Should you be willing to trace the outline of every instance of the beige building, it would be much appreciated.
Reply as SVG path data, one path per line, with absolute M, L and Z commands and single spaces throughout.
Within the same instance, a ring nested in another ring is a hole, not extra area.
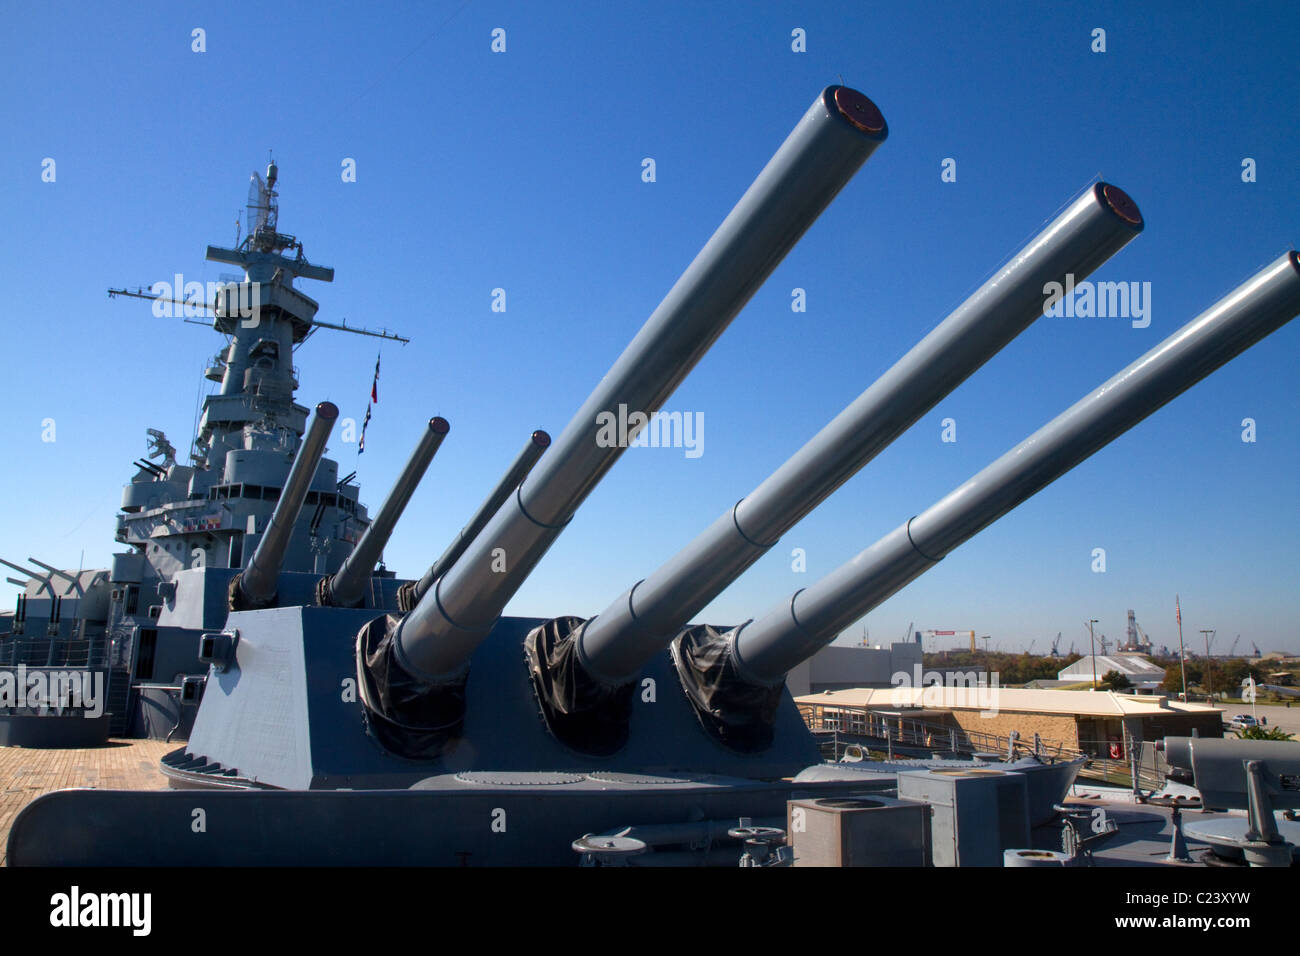
M 904 722 L 917 721 L 940 728 L 935 746 L 943 747 L 943 730 L 966 738 L 978 749 L 992 749 L 994 738 L 1006 738 L 1015 730 L 1027 744 L 1038 734 L 1044 747 L 1104 757 L 1124 752 L 1126 742 L 1158 740 L 1167 735 L 1222 737 L 1222 709 L 1206 705 L 1176 702 L 1162 696 L 1132 696 L 1112 692 L 1048 690 L 992 687 L 950 687 L 929 686 L 838 690 L 795 697 L 810 727 L 873 735 L 872 731 L 893 724 L 900 730 Z

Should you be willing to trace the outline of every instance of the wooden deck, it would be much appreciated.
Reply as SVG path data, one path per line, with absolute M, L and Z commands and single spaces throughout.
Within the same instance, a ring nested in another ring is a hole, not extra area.
M 158 769 L 158 762 L 163 755 L 177 748 L 181 743 L 156 740 L 114 740 L 105 746 L 85 749 L 32 749 L 17 747 L 0 747 L 0 865 L 4 865 L 9 831 L 14 818 L 27 803 L 46 792 L 73 787 L 150 790 L 167 788 L 166 779 Z

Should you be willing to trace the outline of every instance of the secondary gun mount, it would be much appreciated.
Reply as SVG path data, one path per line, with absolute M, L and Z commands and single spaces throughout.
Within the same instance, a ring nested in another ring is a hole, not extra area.
M 574 747 L 599 754 L 620 748 L 624 739 L 633 683 L 645 664 L 670 643 L 677 632 L 776 543 L 780 537 L 1043 314 L 1045 284 L 1088 275 L 1140 233 L 1144 223 L 1135 203 L 1115 185 L 1097 183 L 1071 203 L 972 295 L 758 487 L 720 517 L 665 565 L 620 596 L 601 615 L 584 622 L 576 618 L 557 619 L 530 635 L 526 648 L 535 687 L 550 728 Z
M 1280 834 L 1275 811 L 1300 808 L 1300 741 L 1232 740 L 1209 738 L 1167 737 L 1156 746 L 1164 752 L 1173 779 L 1197 787 L 1205 806 L 1248 810 L 1247 819 L 1210 820 L 1214 826 L 1188 825 L 1198 838 L 1219 847 L 1228 846 L 1241 852 L 1248 864 L 1266 866 L 1290 866 L 1294 849 Z
M 323 606 L 356 607 L 361 605 L 366 584 L 370 580 L 373 569 L 406 506 L 450 428 L 447 420 L 436 416 L 429 420 L 423 435 L 380 510 L 356 546 L 335 574 L 321 579 L 317 587 L 317 602 Z
M 770 742 L 770 715 L 782 693 L 787 672 L 830 642 L 839 631 L 875 607 L 941 560 L 945 555 L 1204 378 L 1300 313 L 1300 260 L 1294 250 L 1282 256 L 958 488 L 808 588 L 801 589 L 762 617 L 726 631 L 704 625 L 688 628 L 674 639 L 672 650 L 679 675 L 704 726 L 729 745 L 739 750 L 762 749 Z
M 418 581 L 402 585 L 398 592 L 399 608 L 404 612 L 412 611 L 427 591 L 460 557 L 510 495 L 516 490 L 551 443 L 550 435 L 545 430 L 535 430 L 507 471 L 493 490 L 443 553 Z
M 316 412 L 299 446 L 295 459 L 263 536 L 247 566 L 230 581 L 229 600 L 231 610 L 246 610 L 270 606 L 274 602 L 278 579 L 288 545 L 316 471 L 324 452 L 327 439 L 339 412 L 332 402 L 322 402 L 316 406 Z
M 437 753 L 444 739 L 458 732 L 470 657 L 509 601 L 588 495 L 625 449 L 598 440 L 601 413 L 616 414 L 620 406 L 650 415 L 660 407 L 824 209 L 888 135 L 885 120 L 871 99 L 845 86 L 825 89 L 566 427 L 552 449 L 451 567 L 404 618 L 371 622 L 358 637 L 359 678 L 373 733 L 387 746 L 413 757 Z

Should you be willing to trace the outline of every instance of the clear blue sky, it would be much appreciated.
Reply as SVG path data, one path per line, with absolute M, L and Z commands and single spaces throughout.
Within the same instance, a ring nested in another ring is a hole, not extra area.
M 1204 11 L 1121 4 L 678 4 L 648 3 L 209 4 L 27 5 L 10 10 L 0 48 L 9 130 L 0 157 L 6 224 L 0 271 L 10 302 L 3 330 L 0 557 L 102 567 L 113 550 L 114 512 L 151 426 L 188 447 L 204 362 L 223 342 L 212 330 L 152 316 L 147 302 L 106 299 L 105 288 L 184 276 L 209 281 L 230 268 L 202 260 L 206 243 L 230 244 L 249 178 L 273 148 L 281 171 L 281 228 L 302 238 L 310 260 L 337 268 L 334 284 L 301 283 L 326 319 L 392 326 L 413 339 L 404 347 L 321 331 L 297 353 L 303 405 L 329 398 L 360 419 L 377 350 L 384 355 L 379 399 L 363 457 L 335 437 L 331 450 L 377 508 L 429 414 L 445 415 L 453 429 L 387 551 L 390 568 L 416 576 L 442 551 L 534 427 L 559 431 L 820 91 L 840 79 L 876 100 L 892 134 L 665 406 L 705 414 L 704 455 L 688 460 L 680 449 L 633 449 L 623 456 L 509 608 L 518 614 L 594 614 L 748 491 L 927 332 L 1062 205 L 1099 174 L 1131 192 L 1148 228 L 1094 278 L 1152 282 L 1152 325 L 1136 330 L 1125 319 L 1042 319 L 795 529 L 703 615 L 713 623 L 736 623 L 829 571 L 988 463 L 1296 242 L 1300 227 L 1294 5 L 1278 3 Z M 992 527 L 867 617 L 873 643 L 901 638 L 906 628 L 973 628 L 1004 649 L 1086 641 L 1085 618 L 1117 638 L 1129 607 L 1157 643 L 1175 643 L 1174 594 L 1181 593 L 1186 633 L 1217 627 L 1217 644 L 1300 650 L 1295 608 L 1300 572 L 1299 321 L 1275 334 Z M 958 442 L 940 443 L 942 418 L 957 419 Z M 791 288 L 807 289 L 807 313 L 791 313 Z M 1258 442 L 1240 441 L 1242 418 L 1257 420 Z M 493 288 L 507 289 L 507 313 L 490 311 Z M 1093 548 L 1106 548 L 1107 573 L 1090 571 Z M 656 159 L 657 183 L 641 182 L 642 158 Z M 1242 158 L 1256 160 L 1258 182 L 1241 182 Z M 957 183 L 940 182 L 945 157 L 957 160 Z M 807 574 L 790 570 L 794 547 L 807 551 Z M 191 52 L 191 29 L 206 30 L 206 53 Z M 341 162 L 356 159 L 357 183 L 341 182 Z M 1090 51 L 1094 27 L 1106 29 L 1106 53 Z M 807 53 L 791 51 L 792 29 L 806 30 Z M 495 27 L 506 29 L 506 53 L 490 52 Z M 55 419 L 57 441 L 41 442 L 43 418 Z M 56 182 L 41 182 L 44 158 L 56 160 Z

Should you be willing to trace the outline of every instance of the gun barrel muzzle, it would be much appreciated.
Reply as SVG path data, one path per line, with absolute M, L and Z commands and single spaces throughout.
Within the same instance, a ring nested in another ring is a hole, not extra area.
M 662 567 L 613 602 L 578 634 L 583 665 L 604 683 L 619 684 L 634 679 L 646 662 L 668 645 L 676 633 L 776 543 L 779 538 L 1043 314 L 1049 284 L 1083 279 L 1140 233 L 1143 224 L 1135 203 L 1118 187 L 1098 182 L 1066 208 L 973 294 L 777 470 Z
M 816 583 L 800 591 L 761 618 L 740 627 L 734 634 L 734 658 L 747 677 L 758 683 L 778 683 L 791 668 L 820 649 L 844 627 L 871 610 L 960 545 L 1252 345 L 1291 320 L 1300 310 L 1300 261 L 1294 251 L 1279 258 L 948 495 Z
M 533 431 L 528 440 L 505 474 L 470 519 L 440 556 L 415 585 L 411 596 L 412 607 L 417 604 L 429 587 L 451 568 L 502 505 L 512 492 L 516 490 L 551 443 L 550 435 L 541 429 Z
M 323 596 L 334 606 L 355 607 L 363 598 L 366 584 L 400 517 L 450 428 L 447 420 L 436 416 L 429 420 L 418 444 L 378 513 L 358 543 L 339 569 L 329 580 Z
M 630 411 L 649 419 L 705 353 L 787 253 L 888 134 L 884 119 L 868 98 L 846 87 L 829 87 L 816 101 L 563 431 L 549 453 L 400 626 L 397 636 L 401 664 L 430 683 L 444 682 L 463 672 L 473 651 L 583 501 L 625 449 L 626 442 L 603 439 L 608 419 Z

